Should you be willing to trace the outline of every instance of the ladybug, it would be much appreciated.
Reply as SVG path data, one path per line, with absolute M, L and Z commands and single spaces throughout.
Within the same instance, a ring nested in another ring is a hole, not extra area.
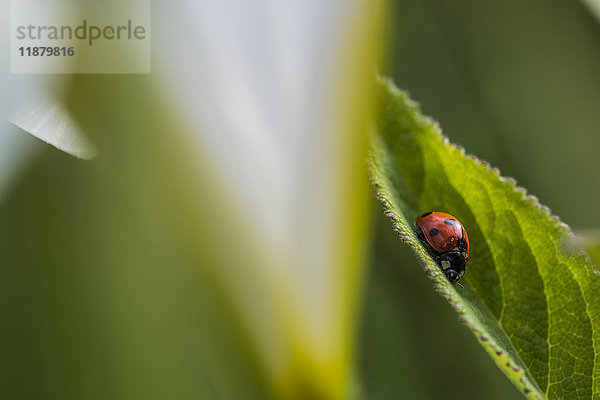
M 442 212 L 427 212 L 418 217 L 416 223 L 417 235 L 424 244 L 434 255 L 438 264 L 441 268 L 449 281 L 453 284 L 457 282 L 462 277 L 465 272 L 466 264 L 469 258 L 469 241 L 466 231 L 460 221 L 452 215 Z

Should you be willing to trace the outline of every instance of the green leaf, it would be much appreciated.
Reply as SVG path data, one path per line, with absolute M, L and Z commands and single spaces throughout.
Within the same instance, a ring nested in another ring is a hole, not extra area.
M 600 264 L 600 244 L 597 244 L 592 247 L 588 249 L 589 254 L 596 264 Z
M 529 399 L 600 399 L 600 274 L 585 253 L 564 247 L 562 241 L 572 235 L 569 228 L 510 178 L 501 177 L 498 170 L 472 156 L 467 156 L 461 147 L 451 144 L 441 133 L 437 124 L 420 113 L 417 105 L 389 81 L 381 79 L 378 84 L 381 109 L 371 137 L 370 169 L 375 191 L 401 240 L 413 248 L 435 290 L 445 297 L 499 367 Z M 452 286 L 414 233 L 414 222 L 419 214 L 432 210 L 448 212 L 461 220 L 468 232 L 472 252 L 463 281 L 464 289 Z

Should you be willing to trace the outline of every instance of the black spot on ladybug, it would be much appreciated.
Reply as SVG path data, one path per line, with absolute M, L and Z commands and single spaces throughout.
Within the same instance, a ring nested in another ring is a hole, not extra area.
M 468 246 L 464 238 L 459 238 L 457 241 L 457 245 L 458 249 L 462 252 L 466 252 L 468 247 Z
M 433 228 L 429 231 L 429 235 L 433 237 L 434 236 L 438 235 L 439 231 L 435 228 Z
M 428 212 L 421 215 L 422 218 L 428 216 L 432 214 L 434 212 Z
M 447 225 L 455 225 L 456 221 L 452 219 L 448 218 L 443 222 Z

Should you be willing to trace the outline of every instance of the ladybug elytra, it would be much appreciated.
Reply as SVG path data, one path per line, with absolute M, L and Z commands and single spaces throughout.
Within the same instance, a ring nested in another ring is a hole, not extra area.
M 466 231 L 463 226 L 457 218 L 449 214 L 442 212 L 430 212 L 420 215 L 416 222 L 417 234 L 419 238 L 434 255 L 438 264 L 441 268 L 448 279 L 452 284 L 456 283 L 462 277 L 465 272 L 466 264 L 469 258 L 469 241 Z

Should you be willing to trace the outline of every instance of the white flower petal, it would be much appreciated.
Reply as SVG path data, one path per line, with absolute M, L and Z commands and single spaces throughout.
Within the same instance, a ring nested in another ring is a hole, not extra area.
M 583 3 L 595 17 L 596 19 L 600 20 L 600 0 L 582 0 Z
M 67 109 L 63 106 L 59 100 L 49 98 L 44 99 L 38 99 L 35 103 L 31 103 L 21 107 L 13 116 L 9 117 L 9 121 L 27 132 L 60 150 L 79 158 L 88 160 L 96 157 L 98 153 L 94 145 L 86 138 L 77 124 L 71 117 Z
M 62 104 L 61 96 L 69 79 L 69 75 L 60 75 L 10 74 L 7 68 L 10 64 L 9 59 L 2 59 L 2 66 L 0 70 L 0 83 L 4 93 L 0 100 L 0 117 L 2 121 L 7 120 L 36 137 L 67 153 L 83 159 L 93 158 L 97 153 L 95 147 L 85 136 Z M 44 15 L 51 15 L 65 10 L 55 9 L 52 4 L 44 2 L 37 2 L 28 5 L 35 8 L 35 12 Z M 0 22 L 2 26 L 10 26 L 10 2 L 1 2 Z M 9 55 L 9 35 L 5 35 L 0 41 L 0 49 L 2 54 Z
M 346 65 L 350 30 L 356 27 L 359 12 L 366 8 L 364 1 L 290 1 L 266 0 L 249 2 L 241 0 L 207 1 L 186 0 L 175 7 L 166 2 L 155 3 L 153 11 L 162 17 L 153 26 L 156 61 L 153 71 L 165 80 L 168 93 L 193 134 L 188 139 L 198 151 L 198 158 L 212 165 L 231 195 L 232 201 L 241 212 L 239 227 L 247 227 L 262 246 L 265 262 L 260 265 L 244 265 L 278 286 L 268 288 L 281 303 L 266 309 L 251 309 L 256 304 L 265 305 L 257 297 L 270 298 L 261 288 L 247 288 L 247 282 L 236 280 L 236 274 L 230 270 L 225 274 L 249 314 L 267 314 L 273 322 L 268 335 L 256 325 L 269 342 L 263 344 L 276 360 L 271 360 L 275 369 L 286 363 L 289 351 L 305 351 L 308 359 L 314 358 L 323 363 L 336 362 L 348 341 L 341 325 L 340 306 L 350 294 L 344 276 L 340 276 L 340 264 L 346 261 L 342 255 L 349 236 L 342 211 L 361 212 L 345 203 L 355 192 L 347 187 L 350 181 L 346 168 L 355 168 L 351 153 L 356 155 L 357 130 L 345 132 L 340 110 L 346 101 L 339 93 L 340 78 L 355 66 Z M 304 341 L 302 350 L 277 347 L 271 336 L 290 333 L 277 332 L 278 325 L 294 323 L 293 340 Z M 348 270 L 352 271 L 361 260 L 349 260 Z M 288 315 L 278 315 L 283 308 Z

